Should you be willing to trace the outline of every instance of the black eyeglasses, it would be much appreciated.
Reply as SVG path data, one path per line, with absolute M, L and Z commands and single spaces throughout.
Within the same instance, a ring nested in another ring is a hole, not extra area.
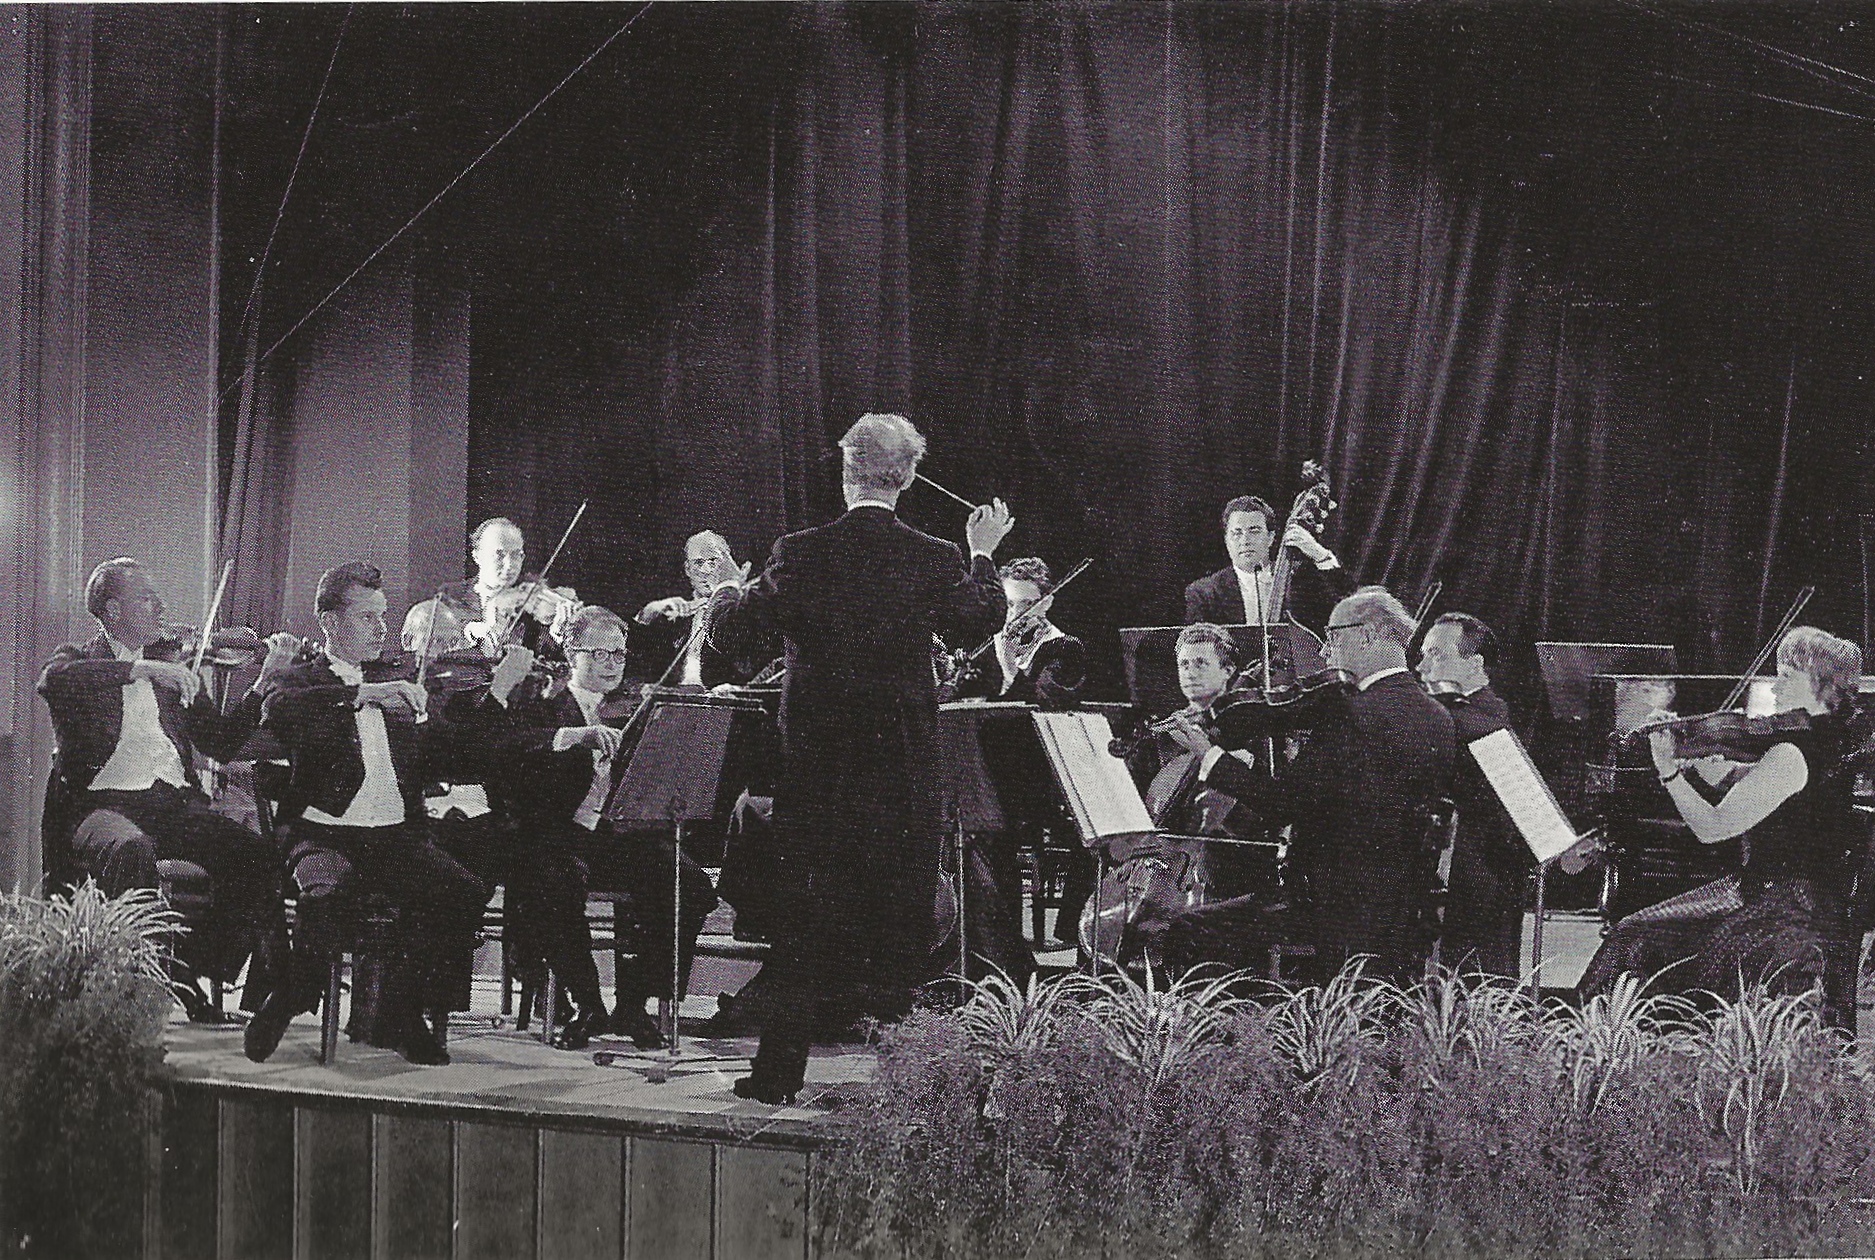
M 573 652 L 583 652 L 590 655 L 601 664 L 622 664 L 628 659 L 628 650 L 623 648 L 606 648 L 577 647 L 569 649 Z

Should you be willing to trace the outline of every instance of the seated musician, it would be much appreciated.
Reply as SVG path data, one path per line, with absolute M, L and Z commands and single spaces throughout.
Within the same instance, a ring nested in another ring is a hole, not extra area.
M 291 635 L 274 635 L 259 677 L 251 690 L 223 714 L 211 700 L 197 673 L 178 654 L 163 622 L 164 603 L 142 564 L 122 557 L 98 564 L 86 583 L 86 607 L 101 629 L 88 644 L 61 646 L 47 663 L 37 685 L 50 710 L 57 743 L 58 800 L 53 811 L 74 830 L 92 812 L 106 809 L 129 820 L 154 842 L 154 859 L 187 861 L 205 869 L 213 883 L 212 910 L 177 945 L 178 958 L 202 977 L 233 982 L 259 939 L 282 921 L 278 857 L 264 838 L 211 809 L 193 762 L 196 749 L 219 760 L 232 760 L 259 721 L 263 697 L 273 689 L 299 644 Z M 216 1018 L 201 990 L 189 983 L 178 991 L 193 1020 Z M 112 869 L 111 853 L 74 854 L 79 869 L 103 878 Z M 133 878 L 154 883 L 154 871 L 139 870 Z
M 633 617 L 632 654 L 627 675 L 649 682 L 661 679 L 672 685 L 713 688 L 728 683 L 744 682 L 753 676 L 760 664 L 730 656 L 708 642 L 707 627 L 698 630 L 697 617 L 706 615 L 710 595 L 717 586 L 746 574 L 746 568 L 738 568 L 726 538 L 711 529 L 694 534 L 685 543 L 684 571 L 693 591 L 690 596 L 671 596 L 650 601 Z M 667 677 L 667 669 L 680 651 L 683 659 Z
M 451 614 L 468 644 L 481 648 L 490 660 L 499 656 L 502 643 L 516 640 L 537 654 L 557 656 L 561 630 L 580 605 L 572 588 L 549 588 L 524 575 L 525 541 L 522 530 L 507 517 L 494 517 L 480 523 L 471 535 L 471 553 L 477 577 L 445 586 L 437 597 Z
M 1274 607 L 1272 542 L 1276 515 L 1271 505 L 1254 496 L 1239 496 L 1226 505 L 1220 517 L 1231 565 L 1190 584 L 1185 589 L 1185 623 L 1205 622 L 1219 625 L 1272 623 L 1281 619 L 1286 609 Z M 1299 622 L 1318 627 L 1328 606 L 1354 589 L 1353 581 L 1333 553 L 1300 524 L 1287 528 L 1280 545 L 1297 549 L 1311 564 L 1299 568 L 1288 601 Z
M 566 644 L 572 671 L 566 687 L 544 690 L 532 686 L 506 698 L 509 726 L 498 742 L 497 757 L 504 767 L 492 779 L 498 797 L 529 833 L 541 858 L 590 877 L 591 887 L 628 891 L 641 933 L 641 949 L 635 961 L 621 963 L 611 1030 L 650 1050 L 665 1044 L 645 1005 L 651 997 L 672 997 L 673 838 L 664 834 L 616 831 L 602 814 L 632 750 L 622 747 L 620 726 L 630 714 L 629 702 L 614 713 L 612 705 L 637 698 L 623 687 L 628 648 L 625 622 L 607 608 L 586 605 L 568 622 Z M 548 890 L 549 959 L 580 1009 L 561 1043 L 575 1049 L 607 1026 L 585 918 L 586 880 L 556 880 Z M 686 857 L 681 860 L 682 913 L 679 928 L 679 975 L 686 978 L 701 924 L 716 903 L 716 893 L 704 870 Z
M 1738 763 L 1718 755 L 1692 762 L 1677 756 L 1674 733 L 1662 729 L 1649 736 L 1654 766 L 1675 807 L 1699 842 L 1712 845 L 1743 834 L 1749 840 L 1743 871 L 1625 917 L 1606 937 L 1578 985 L 1584 997 L 1608 991 L 1624 972 L 1650 978 L 1675 963 L 1663 980 L 1670 989 L 1713 992 L 1736 999 L 1740 984 L 1768 980 L 1777 992 L 1800 992 L 1821 982 L 1827 1022 L 1853 1031 L 1856 951 L 1846 921 L 1848 893 L 1868 838 L 1854 810 L 1854 775 L 1847 758 L 1855 749 L 1848 727 L 1863 665 L 1858 646 L 1813 627 L 1792 628 L 1779 643 L 1773 694 L 1777 715 L 1807 714 L 1808 722 L 1781 734 L 1755 763 Z
M 1483 621 L 1462 611 L 1439 615 L 1423 637 L 1418 675 L 1446 703 L 1454 719 L 1458 747 L 1452 793 L 1459 814 L 1440 941 L 1440 962 L 1458 971 L 1517 977 L 1521 967 L 1521 936 L 1526 886 L 1534 859 L 1466 746 L 1487 734 L 1511 726 L 1510 710 L 1492 687 L 1489 671 L 1498 652 L 1495 635 Z
M 1429 858 L 1429 810 L 1449 789 L 1455 754 L 1454 721 L 1407 670 L 1405 651 L 1416 629 L 1412 616 L 1382 587 L 1363 587 L 1336 605 L 1328 629 L 1326 659 L 1356 678 L 1354 693 L 1321 717 L 1300 752 L 1275 778 L 1228 755 L 1197 722 L 1182 719 L 1175 729 L 1180 744 L 1200 757 L 1199 781 L 1230 794 L 1274 822 L 1293 824 L 1289 868 L 1298 881 L 1288 912 L 1273 913 L 1266 899 L 1253 894 L 1179 912 L 1166 934 L 1167 963 L 1178 970 L 1203 962 L 1262 969 L 1272 943 L 1303 943 L 1314 947 L 1313 971 L 1325 979 L 1353 955 L 1373 955 L 1373 974 L 1410 983 L 1422 974 L 1431 946 L 1424 901 L 1437 848 Z
M 1005 563 L 998 571 L 1008 605 L 1004 626 L 993 638 L 997 669 L 983 669 L 956 690 L 960 698 L 978 697 L 1032 703 L 1051 711 L 1073 707 L 1086 681 L 1086 653 L 1083 641 L 1057 628 L 1048 617 L 1055 582 L 1047 565 L 1040 558 L 1026 557 Z
M 246 1028 L 247 1057 L 260 1062 L 271 1056 L 293 1015 L 315 1008 L 325 987 L 328 964 L 345 947 L 343 915 L 363 893 L 383 894 L 396 906 L 398 942 L 386 982 L 387 1036 L 399 1053 L 415 1064 L 447 1064 L 449 1056 L 423 1018 L 423 1012 L 467 1008 L 467 970 L 488 888 L 432 842 L 420 792 L 427 781 L 444 776 L 454 754 L 440 721 L 427 721 L 426 693 L 411 680 L 367 681 L 366 667 L 377 659 L 386 636 L 386 602 L 377 568 L 350 562 L 324 572 L 316 589 L 315 608 L 325 642 L 314 660 L 286 670 L 264 708 L 262 723 L 285 746 L 292 770 L 277 815 L 291 826 L 288 868 L 298 891 L 298 919 L 286 987 L 275 991 Z M 509 690 L 519 678 L 512 655 L 495 672 L 494 688 Z

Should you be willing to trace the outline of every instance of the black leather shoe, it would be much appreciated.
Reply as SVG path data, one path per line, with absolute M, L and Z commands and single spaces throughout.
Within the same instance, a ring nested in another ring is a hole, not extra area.
M 437 1041 L 434 1035 L 419 1017 L 414 1016 L 409 1020 L 405 1033 L 395 1048 L 400 1055 L 412 1064 L 424 1066 L 437 1066 L 448 1065 L 451 1061 L 449 1054 Z
M 629 1038 L 639 1050 L 653 1050 L 665 1048 L 666 1041 L 656 1021 L 640 1007 L 633 1007 L 628 1004 L 615 1011 L 611 1023 L 613 1033 Z
M 799 1086 L 785 1090 L 772 1082 L 753 1074 L 734 1081 L 731 1091 L 738 1097 L 755 1101 L 771 1106 L 794 1105 L 797 1099 Z
M 604 1035 L 609 1022 L 603 1009 L 595 1010 L 582 1009 L 556 1033 L 553 1043 L 556 1048 L 567 1050 L 581 1050 L 587 1047 L 594 1036 Z
M 253 1062 L 265 1062 L 276 1049 L 294 1013 L 284 993 L 275 990 L 266 1000 L 248 1023 L 244 1031 L 244 1053 Z
M 245 1018 L 237 1014 L 220 1009 L 205 995 L 194 982 L 184 984 L 176 991 L 179 1002 L 184 1008 L 189 1022 L 196 1025 L 226 1027 L 239 1025 L 247 1022 Z

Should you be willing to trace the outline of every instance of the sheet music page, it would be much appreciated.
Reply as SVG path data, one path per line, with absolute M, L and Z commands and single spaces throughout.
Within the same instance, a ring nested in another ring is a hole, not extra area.
M 1549 862 L 1575 845 L 1580 838 L 1514 733 L 1505 728 L 1471 741 L 1468 748 L 1538 862 Z
M 1038 711 L 1031 715 L 1064 797 L 1074 814 L 1084 843 L 1120 836 L 1148 835 L 1157 831 L 1124 761 L 1108 752 L 1113 730 L 1105 714 L 1079 712 L 1047 713 Z

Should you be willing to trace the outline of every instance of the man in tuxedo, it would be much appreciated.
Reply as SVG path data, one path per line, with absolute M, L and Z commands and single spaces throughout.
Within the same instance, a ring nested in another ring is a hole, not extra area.
M 193 764 L 196 749 L 220 761 L 232 760 L 259 722 L 263 697 L 274 688 L 298 644 L 290 635 L 275 635 L 255 686 L 224 714 L 212 703 L 194 669 L 162 651 L 164 603 L 143 565 L 128 557 L 99 563 L 86 582 L 86 606 L 101 628 L 88 644 L 61 646 L 45 666 L 37 686 L 51 713 L 58 748 L 47 813 L 54 831 L 73 829 L 96 810 L 119 814 L 154 841 L 154 859 L 187 861 L 205 869 L 213 882 L 213 908 L 177 946 L 178 959 L 202 976 L 231 983 L 262 936 L 277 927 L 282 917 L 277 854 L 262 837 L 211 809 Z M 155 886 L 155 871 L 111 852 L 71 853 L 72 865 L 103 880 L 114 894 L 132 886 Z M 207 999 L 191 984 L 180 991 L 193 1019 L 213 1019 Z M 102 842 L 125 834 L 122 829 L 94 829 Z
M 1225 625 L 1274 623 L 1282 617 L 1284 609 L 1274 607 L 1272 553 L 1274 511 L 1267 502 L 1253 496 L 1241 496 L 1228 502 L 1220 516 L 1231 565 L 1185 587 L 1185 622 Z M 1355 589 L 1353 581 L 1336 557 L 1309 530 L 1298 524 L 1287 528 L 1281 544 L 1298 550 L 1310 563 L 1296 568 L 1288 601 L 1298 623 L 1318 628 L 1329 606 Z
M 432 613 L 427 600 L 413 607 L 404 625 L 406 645 L 410 643 L 420 608 L 426 621 L 433 616 L 438 640 L 435 649 L 444 653 L 460 646 L 480 648 L 491 661 L 499 655 L 506 617 L 518 618 L 520 630 L 505 637 L 518 641 L 537 654 L 558 658 L 565 623 L 581 606 L 572 588 L 546 588 L 524 574 L 525 538 L 519 526 L 507 517 L 492 517 L 480 523 L 470 535 L 470 556 L 476 568 L 476 577 L 443 586 L 435 600 L 439 607 Z M 516 611 L 514 602 L 523 594 L 527 599 Z
M 1058 710 L 1074 707 L 1086 680 L 1086 653 L 1084 641 L 1060 629 L 1049 619 L 1047 607 L 1042 607 L 1024 628 L 1019 621 L 1052 597 L 1055 583 L 1047 564 L 1037 557 L 1023 557 L 1003 565 L 998 572 L 1007 605 L 1005 626 L 994 635 L 994 664 L 985 663 L 978 676 L 958 689 L 959 698 L 980 698 L 1031 703 L 1045 709 Z M 1009 630 L 1012 626 L 1023 632 L 1013 638 Z
M 817 998 L 872 983 L 883 1014 L 901 1012 L 930 968 L 942 822 L 936 765 L 937 709 L 930 649 L 934 632 L 957 642 L 978 642 L 1002 625 L 1007 605 L 990 556 L 1014 523 L 1001 502 L 975 509 L 967 522 L 968 566 L 956 545 L 924 534 L 896 518 L 896 504 L 926 450 L 925 440 L 903 416 L 863 415 L 841 440 L 846 514 L 829 524 L 780 538 L 758 582 L 728 584 L 716 592 L 711 608 L 711 641 L 730 651 L 747 635 L 778 631 L 784 636 L 787 670 L 781 707 L 782 768 L 773 810 L 784 903 L 770 965 L 776 969 L 777 1012 L 766 1021 L 753 1073 L 736 1084 L 737 1094 L 773 1103 L 791 1096 L 801 1086 Z
M 1457 969 L 1514 977 L 1520 974 L 1524 893 L 1532 856 L 1467 748 L 1473 740 L 1512 725 L 1508 707 L 1492 688 L 1489 671 L 1496 659 L 1497 641 L 1491 629 L 1474 615 L 1449 611 L 1436 619 L 1423 638 L 1418 672 L 1425 684 L 1454 684 L 1460 697 L 1449 704 L 1456 730 L 1457 749 L 1452 795 L 1458 811 L 1457 835 L 1452 854 L 1440 950 L 1442 962 Z
M 286 671 L 263 708 L 262 723 L 287 749 L 291 774 L 276 815 L 292 829 L 288 868 L 298 890 L 298 919 L 286 986 L 273 993 L 247 1027 L 245 1051 L 256 1062 L 269 1058 L 294 1014 L 315 1008 L 324 990 L 329 961 L 343 949 L 343 916 L 360 892 L 384 893 L 398 909 L 398 941 L 385 987 L 389 1039 L 398 1052 L 415 1064 L 447 1064 L 448 1055 L 422 1015 L 467 1007 L 466 971 L 489 888 L 432 842 L 421 790 L 430 779 L 447 777 L 456 754 L 440 721 L 427 713 L 426 691 L 410 680 L 367 681 L 366 664 L 377 661 L 386 633 L 386 602 L 377 568 L 350 562 L 324 572 L 316 588 L 315 608 L 325 643 L 315 659 Z M 496 670 L 491 689 L 507 694 L 525 671 L 525 661 L 510 652 Z
M 1315 947 L 1315 970 L 1325 979 L 1354 954 L 1373 955 L 1376 974 L 1405 983 L 1419 978 L 1431 949 L 1425 900 L 1433 863 L 1428 812 L 1449 788 L 1455 753 L 1454 721 L 1407 670 L 1405 652 L 1416 628 L 1410 614 L 1382 587 L 1364 587 L 1335 605 L 1325 648 L 1330 665 L 1346 669 L 1359 681 L 1344 710 L 1316 726 L 1299 755 L 1274 780 L 1214 746 L 1206 733 L 1192 721 L 1179 724 L 1178 741 L 1200 757 L 1200 778 L 1278 822 L 1294 824 L 1289 863 L 1306 899 L 1302 913 L 1285 920 L 1254 894 L 1184 911 L 1174 918 L 1166 935 L 1167 962 L 1181 968 L 1212 960 L 1233 967 L 1259 967 L 1271 940 L 1304 940 Z
M 652 600 L 633 617 L 632 655 L 627 674 L 649 682 L 662 678 L 680 652 L 683 658 L 669 674 L 668 683 L 709 688 L 748 680 L 760 666 L 749 651 L 733 657 L 711 645 L 706 631 L 697 634 L 697 617 L 707 618 L 709 598 L 716 587 L 741 575 L 726 538 L 711 529 L 696 533 L 686 540 L 684 570 L 693 594 Z M 751 642 L 750 647 L 758 650 L 768 645 Z
M 608 1027 L 584 908 L 589 885 L 628 891 L 641 932 L 641 949 L 636 959 L 618 958 L 616 1012 L 610 1028 L 647 1050 L 665 1043 L 645 1004 L 652 996 L 672 997 L 672 881 L 674 837 L 658 833 L 620 833 L 602 815 L 630 754 L 620 755 L 622 718 L 604 711 L 623 685 L 628 649 L 626 623 L 609 609 L 587 604 L 566 625 L 566 647 L 572 668 L 567 685 L 543 692 L 532 685 L 495 702 L 506 706 L 508 721 L 492 737 L 494 801 L 515 820 L 528 848 L 516 867 L 532 867 L 520 890 L 529 914 L 536 915 L 547 959 L 579 1008 L 556 1044 L 577 1050 Z M 697 935 L 718 898 L 706 873 L 687 857 L 681 858 L 678 978 L 687 977 Z

